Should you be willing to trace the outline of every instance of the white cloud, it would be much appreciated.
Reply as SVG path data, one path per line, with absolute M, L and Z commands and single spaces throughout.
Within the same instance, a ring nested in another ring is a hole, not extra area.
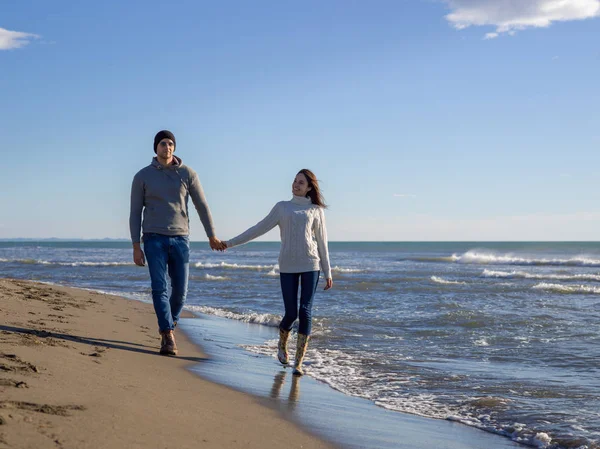
M 534 27 L 548 27 L 554 22 L 587 19 L 600 16 L 600 0 L 443 0 L 450 5 L 451 11 L 446 18 L 456 29 L 460 30 L 473 26 L 495 26 L 495 32 L 486 33 L 484 39 L 493 39 L 504 33 L 514 35 L 516 31 Z
M 28 44 L 32 38 L 33 39 L 40 37 L 34 34 L 14 31 L 7 30 L 0 27 L 0 50 L 4 50 L 20 48 Z
M 394 197 L 411 198 L 416 198 L 416 195 L 412 194 L 393 194 Z

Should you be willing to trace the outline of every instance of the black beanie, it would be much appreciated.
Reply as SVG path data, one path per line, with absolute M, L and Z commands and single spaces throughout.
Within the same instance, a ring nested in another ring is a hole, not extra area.
M 161 140 L 165 139 L 165 138 L 169 139 L 173 141 L 175 148 L 176 146 L 176 142 L 175 137 L 173 133 L 167 130 L 160 130 L 156 135 L 154 139 L 154 152 L 157 153 L 157 147 Z

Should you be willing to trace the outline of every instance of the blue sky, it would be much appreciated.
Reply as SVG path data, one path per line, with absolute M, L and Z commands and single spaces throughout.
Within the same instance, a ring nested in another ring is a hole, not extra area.
M 291 197 L 291 180 L 301 167 L 315 171 L 330 207 L 327 213 L 329 240 L 600 240 L 600 125 L 600 0 L 539 0 L 524 2 L 497 0 L 310 1 L 299 3 L 275 1 L 106 1 L 100 2 L 10 0 L 0 3 L 0 128 L 4 140 L 0 198 L 0 238 L 29 237 L 128 238 L 129 189 L 133 175 L 151 161 L 153 136 L 159 129 L 170 129 L 177 136 L 177 154 L 200 175 L 220 239 L 233 237 L 266 215 L 275 202 Z M 193 240 L 207 239 L 196 215 L 191 222 Z M 277 240 L 275 230 L 264 239 Z

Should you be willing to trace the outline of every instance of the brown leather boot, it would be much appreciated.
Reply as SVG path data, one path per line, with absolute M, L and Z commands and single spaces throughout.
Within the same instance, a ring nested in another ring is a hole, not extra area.
M 161 342 L 160 354 L 165 355 L 177 355 L 178 352 L 173 331 L 169 330 L 160 333 L 162 337 Z
M 277 357 L 281 364 L 286 365 L 289 363 L 289 357 L 287 345 L 290 332 L 289 330 L 284 330 L 279 327 L 279 333 L 278 352 Z

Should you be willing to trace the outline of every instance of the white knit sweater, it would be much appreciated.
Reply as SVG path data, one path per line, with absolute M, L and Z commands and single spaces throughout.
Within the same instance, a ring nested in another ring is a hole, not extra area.
M 264 219 L 238 236 L 226 242 L 228 248 L 246 243 L 266 233 L 278 225 L 280 226 L 281 246 L 279 260 L 280 273 L 297 273 L 322 270 L 326 279 L 331 278 L 331 273 L 328 250 L 327 233 L 323 208 L 313 204 L 309 198 L 294 196 L 291 200 L 278 202 Z

